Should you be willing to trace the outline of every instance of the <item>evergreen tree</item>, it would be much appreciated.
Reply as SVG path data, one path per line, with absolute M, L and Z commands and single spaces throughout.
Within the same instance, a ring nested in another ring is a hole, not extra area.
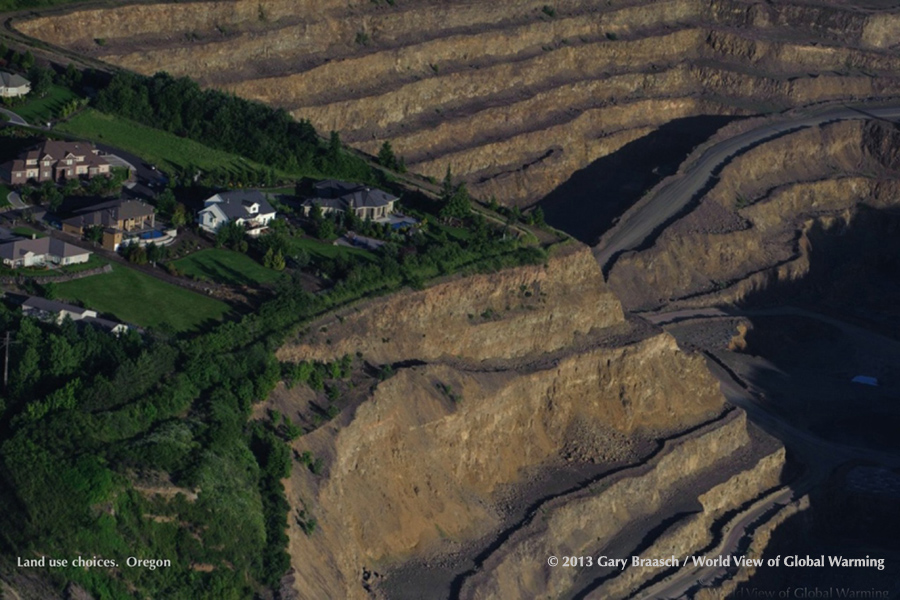
M 461 219 L 465 218 L 470 214 L 471 208 L 471 202 L 465 184 L 460 184 L 452 194 L 449 200 L 441 210 L 440 215 L 443 219 L 456 218 Z

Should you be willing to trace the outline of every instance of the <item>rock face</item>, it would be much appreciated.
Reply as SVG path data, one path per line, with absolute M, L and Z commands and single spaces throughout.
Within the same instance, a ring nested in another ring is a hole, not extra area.
M 708 520 L 695 522 L 688 537 L 673 535 L 669 543 L 685 548 L 708 537 L 713 518 L 776 484 L 783 457 L 778 453 L 757 472 L 753 462 L 776 451 L 751 439 L 742 412 L 725 410 L 723 399 L 701 356 L 683 353 L 670 335 L 627 322 L 603 283 L 599 267 L 585 247 L 573 247 L 553 255 L 546 266 L 516 268 L 493 275 L 454 279 L 422 291 L 403 293 L 324 320 L 279 351 L 282 360 L 329 359 L 357 349 L 370 363 L 394 363 L 396 374 L 373 388 L 367 400 L 294 443 L 297 453 L 310 452 L 324 461 L 320 478 L 298 462 L 286 487 L 292 506 L 317 520 L 317 530 L 306 536 L 292 517 L 290 533 L 296 592 L 303 598 L 367 598 L 369 588 L 388 598 L 396 585 L 378 586 L 371 573 L 388 574 L 418 564 L 403 581 L 427 585 L 432 597 L 450 596 L 449 579 L 435 580 L 427 564 L 478 554 L 517 519 L 507 507 L 511 496 L 524 506 L 539 503 L 553 526 L 535 528 L 523 521 L 521 533 L 496 546 L 475 578 L 464 577 L 465 565 L 452 567 L 466 597 L 529 597 L 582 589 L 583 582 L 552 578 L 544 569 L 522 568 L 535 552 L 548 548 L 594 551 L 679 498 L 708 493 Z M 556 469 L 578 474 L 563 493 L 534 475 Z M 500 313 L 496 318 L 466 313 L 487 308 Z M 715 488 L 734 477 L 732 493 Z M 592 493 L 589 480 L 604 487 L 603 493 Z
M 326 360 L 357 352 L 380 364 L 414 360 L 432 361 L 446 356 L 475 361 L 533 356 L 561 349 L 594 330 L 624 323 L 624 317 L 618 301 L 608 290 L 588 248 L 572 244 L 561 250 L 546 264 L 457 279 L 435 285 L 423 291 L 407 291 L 348 310 L 314 324 L 306 335 L 282 348 L 277 355 L 282 360 Z
M 712 294 L 721 302 L 737 302 L 777 285 L 802 279 L 810 272 L 810 255 L 815 249 L 814 239 L 823 231 L 838 231 L 852 227 L 861 210 L 881 210 L 896 206 L 900 184 L 898 180 L 897 129 L 880 122 L 855 121 L 804 130 L 754 148 L 726 166 L 715 186 L 701 199 L 699 207 L 663 232 L 650 249 L 621 257 L 610 272 L 609 283 L 630 309 L 650 309 L 673 303 L 688 305 L 709 303 Z
M 110 8 L 88 8 L 15 21 L 20 31 L 143 73 L 165 71 L 284 108 L 324 130 L 339 130 L 345 140 L 373 154 L 388 139 L 414 171 L 440 178 L 449 165 L 479 195 L 521 205 L 533 204 L 581 169 L 676 119 L 700 115 L 739 115 L 816 102 L 896 95 L 900 89 L 900 54 L 895 50 L 900 13 L 884 10 L 793 2 L 769 4 L 735 0 L 664 0 L 648 1 L 562 0 L 550 6 L 543 0 L 515 0 L 492 4 L 444 0 L 386 3 L 361 0 L 341 1 L 232 0 L 128 5 Z

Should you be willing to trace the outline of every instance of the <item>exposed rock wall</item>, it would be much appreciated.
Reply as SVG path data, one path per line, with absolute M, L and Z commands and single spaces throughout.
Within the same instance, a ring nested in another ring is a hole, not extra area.
M 662 233 L 652 248 L 623 256 L 610 271 L 609 284 L 631 308 L 655 308 L 674 301 L 686 303 L 699 294 L 716 293 L 721 301 L 736 302 L 779 281 L 795 281 L 808 273 L 810 243 L 808 232 L 816 228 L 830 229 L 849 224 L 860 206 L 880 208 L 896 206 L 900 184 L 897 178 L 896 130 L 887 125 L 857 121 L 804 130 L 762 145 L 737 158 L 724 169 L 715 187 L 702 199 L 698 208 Z
M 477 275 L 441 283 L 420 291 L 406 291 L 343 312 L 312 325 L 307 332 L 278 351 L 280 360 L 324 360 L 358 352 L 378 364 L 412 360 L 430 361 L 445 357 L 474 360 L 527 357 L 557 350 L 573 343 L 580 335 L 623 322 L 623 313 L 617 300 L 606 288 L 599 268 L 588 249 L 573 244 L 559 250 L 545 265 L 527 266 L 488 275 Z
M 438 546 L 445 537 L 459 542 L 476 539 L 500 525 L 498 514 L 492 505 L 492 494 L 502 485 L 519 483 L 527 470 L 560 462 L 561 451 L 576 438 L 587 453 L 602 461 L 616 457 L 620 436 L 667 435 L 717 415 L 723 401 L 701 358 L 682 353 L 670 336 L 663 334 L 623 347 L 597 349 L 562 359 L 556 367 L 530 372 L 465 372 L 441 364 L 407 369 L 378 386 L 371 398 L 338 426 L 328 426 L 300 439 L 295 447 L 326 458 L 326 478 L 318 482 L 301 464 L 296 467 L 289 487 L 293 506 L 305 506 L 317 519 L 321 529 L 311 539 L 292 526 L 291 549 L 303 597 L 353 597 L 361 592 L 359 577 L 363 568 L 383 568 Z M 652 498 L 674 478 L 681 477 L 734 450 L 746 441 L 743 416 L 705 434 L 702 442 L 679 449 L 677 474 L 673 462 L 637 485 Z M 616 500 L 617 513 L 602 521 L 612 528 L 639 508 Z M 436 384 L 449 385 L 459 398 L 454 403 Z M 641 490 L 621 488 L 621 499 Z
M 685 480 L 714 467 L 725 470 L 731 457 L 750 443 L 743 414 L 736 414 L 725 423 L 672 442 L 669 448 L 658 458 L 650 462 L 653 468 L 598 487 L 595 493 L 586 492 L 548 504 L 541 520 L 508 544 L 512 546 L 495 561 L 490 561 L 464 586 L 462 598 L 561 597 L 573 592 L 572 586 L 580 575 L 578 569 L 551 568 L 544 565 L 547 555 L 578 556 L 596 555 L 626 526 L 660 510 L 669 494 Z M 784 460 L 783 450 L 776 450 L 746 470 L 741 470 L 726 481 L 699 495 L 703 510 L 672 534 L 661 537 L 648 552 L 646 556 L 684 555 L 705 546 L 711 538 L 710 527 L 715 518 L 753 498 L 778 483 Z M 603 597 L 626 597 L 640 582 L 655 575 L 654 569 L 635 569 L 628 571 L 603 588 Z
M 895 42 L 900 20 L 896 11 L 856 10 L 851 7 L 793 2 L 768 4 L 737 0 L 668 0 L 609 3 L 603 0 L 566 0 L 555 3 L 549 15 L 542 0 L 521 0 L 491 4 L 463 1 L 433 0 L 385 6 L 370 2 L 305 2 L 235 0 L 80 9 L 15 22 L 21 31 L 144 73 L 163 70 L 284 108 L 311 121 L 322 131 L 339 130 L 346 141 L 372 153 L 389 139 L 413 171 L 440 178 L 448 165 L 481 195 L 524 206 L 537 201 L 583 167 L 654 131 L 668 120 L 704 114 L 742 114 L 830 100 L 848 100 L 900 94 L 899 60 Z

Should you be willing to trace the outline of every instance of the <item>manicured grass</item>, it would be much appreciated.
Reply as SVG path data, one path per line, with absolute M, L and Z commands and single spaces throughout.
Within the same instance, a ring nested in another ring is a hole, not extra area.
M 234 171 L 245 171 L 251 168 L 257 170 L 266 170 L 264 166 L 233 154 L 213 149 L 192 140 L 136 123 L 123 118 L 88 109 L 80 113 L 64 123 L 59 124 L 56 129 L 78 136 L 109 144 L 133 153 L 152 163 L 171 169 L 181 169 L 190 166 L 206 170 L 225 168 Z M 279 176 L 285 174 L 276 172 Z
M 42 98 L 35 97 L 31 99 L 32 94 L 27 102 L 10 110 L 18 114 L 29 123 L 35 125 L 41 125 L 52 119 L 57 117 L 61 108 L 67 103 L 79 96 L 67 88 L 57 85 L 53 85 L 47 95 Z
M 6 185 L 0 184 L 0 208 L 11 205 L 8 199 L 9 194 L 12 190 L 8 187 Z
M 262 285 L 276 280 L 280 276 L 279 272 L 265 267 L 244 254 L 229 250 L 212 248 L 197 252 L 174 262 L 175 266 L 186 275 L 198 278 L 205 278 L 219 283 L 235 285 Z
M 167 283 L 127 267 L 115 265 L 112 273 L 97 275 L 56 285 L 56 293 L 59 298 L 80 301 L 87 307 L 99 312 L 112 314 L 122 321 L 145 327 L 169 326 L 176 332 L 195 330 L 208 320 L 221 320 L 230 309 L 225 303 Z
M 343 255 L 355 256 L 372 262 L 375 258 L 372 253 L 361 249 L 321 242 L 307 237 L 298 237 L 292 238 L 291 243 L 294 249 L 302 249 L 309 253 L 312 257 L 333 258 Z

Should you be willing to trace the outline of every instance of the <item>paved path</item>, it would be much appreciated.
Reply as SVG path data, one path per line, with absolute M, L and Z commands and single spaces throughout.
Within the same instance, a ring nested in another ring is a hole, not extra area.
M 10 118 L 9 119 L 8 123 L 15 125 L 21 125 L 28 126 L 29 124 L 22 117 L 15 113 L 7 109 L 0 108 L 0 112 Z
M 18 192 L 10 192 L 7 197 L 13 209 L 18 210 L 23 209 L 28 207 L 21 198 Z
M 695 163 L 683 174 L 662 185 L 649 201 L 637 204 L 626 212 L 612 229 L 603 235 L 595 250 L 595 255 L 606 273 L 618 255 L 624 252 L 637 249 L 653 240 L 660 230 L 704 192 L 710 181 L 721 171 L 722 167 L 739 155 L 759 144 L 795 131 L 838 121 L 876 118 L 890 120 L 900 118 L 900 107 L 894 106 L 873 108 L 865 107 L 841 106 L 808 111 L 804 114 L 764 125 L 720 142 L 707 149 Z

